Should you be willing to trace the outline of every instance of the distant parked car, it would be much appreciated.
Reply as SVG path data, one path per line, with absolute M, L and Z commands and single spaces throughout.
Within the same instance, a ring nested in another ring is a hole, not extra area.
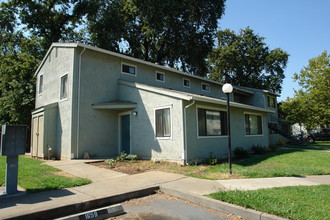
M 330 128 L 322 128 L 315 132 L 307 133 L 304 137 L 305 141 L 309 143 L 314 143 L 316 141 L 330 141 Z

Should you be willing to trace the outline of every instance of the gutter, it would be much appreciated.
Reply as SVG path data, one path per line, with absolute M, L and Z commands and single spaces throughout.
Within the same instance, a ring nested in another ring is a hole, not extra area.
M 187 114 L 186 110 L 190 107 L 195 104 L 195 100 L 193 100 L 189 105 L 185 106 L 184 111 L 184 126 L 185 124 L 184 129 L 184 145 L 183 160 L 185 166 L 187 163 Z
M 77 123 L 76 146 L 76 159 L 80 158 L 79 157 L 78 152 L 79 152 L 79 148 L 80 130 L 80 102 L 81 84 L 81 63 L 82 55 L 84 52 L 86 48 L 84 47 L 83 51 L 80 53 L 79 58 L 78 78 L 78 87 L 77 104 Z

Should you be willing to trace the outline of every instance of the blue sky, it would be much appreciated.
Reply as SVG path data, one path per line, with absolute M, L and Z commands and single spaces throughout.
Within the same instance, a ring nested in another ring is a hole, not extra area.
M 298 83 L 294 82 L 292 77 L 294 73 L 299 73 L 302 68 L 308 65 L 308 60 L 319 55 L 326 49 L 330 54 L 330 0 L 227 0 L 226 5 L 225 14 L 219 22 L 219 28 L 224 29 L 228 28 L 236 32 L 249 26 L 260 36 L 265 37 L 265 42 L 271 49 L 280 48 L 290 54 L 289 61 L 285 73 L 286 78 L 284 80 L 282 93 L 278 100 L 281 101 L 294 96 L 294 89 L 300 89 Z

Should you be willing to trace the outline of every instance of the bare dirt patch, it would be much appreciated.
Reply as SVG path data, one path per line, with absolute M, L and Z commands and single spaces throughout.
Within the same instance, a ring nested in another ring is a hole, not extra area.
M 107 164 L 105 162 L 101 162 L 91 163 L 91 165 L 97 166 L 103 168 L 110 169 L 119 172 L 125 173 L 130 175 L 132 174 L 136 174 L 151 171 L 159 171 L 177 173 L 185 174 L 185 171 L 188 167 L 180 165 L 176 163 L 172 162 L 168 162 L 164 161 L 156 163 L 153 162 L 148 160 L 138 160 L 130 161 L 124 160 L 126 161 L 117 161 L 113 167 L 111 167 Z
M 103 168 L 109 169 L 131 175 L 151 171 L 161 171 L 171 173 L 176 173 L 185 175 L 190 176 L 205 178 L 212 179 L 222 179 L 239 178 L 243 177 L 238 175 L 229 176 L 228 174 L 217 172 L 219 173 L 208 173 L 206 170 L 210 167 L 207 165 L 203 165 L 183 166 L 178 164 L 174 162 L 161 161 L 156 163 L 152 161 L 148 160 L 135 160 L 131 161 L 125 160 L 123 161 L 117 161 L 113 166 L 109 166 L 106 162 L 101 162 L 91 163 L 91 165 L 97 166 Z

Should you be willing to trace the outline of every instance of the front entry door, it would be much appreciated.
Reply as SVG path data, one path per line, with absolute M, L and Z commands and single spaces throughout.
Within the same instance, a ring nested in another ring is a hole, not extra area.
M 125 152 L 126 154 L 130 154 L 130 115 L 128 114 L 126 115 L 121 115 L 120 118 L 120 134 L 121 152 Z

